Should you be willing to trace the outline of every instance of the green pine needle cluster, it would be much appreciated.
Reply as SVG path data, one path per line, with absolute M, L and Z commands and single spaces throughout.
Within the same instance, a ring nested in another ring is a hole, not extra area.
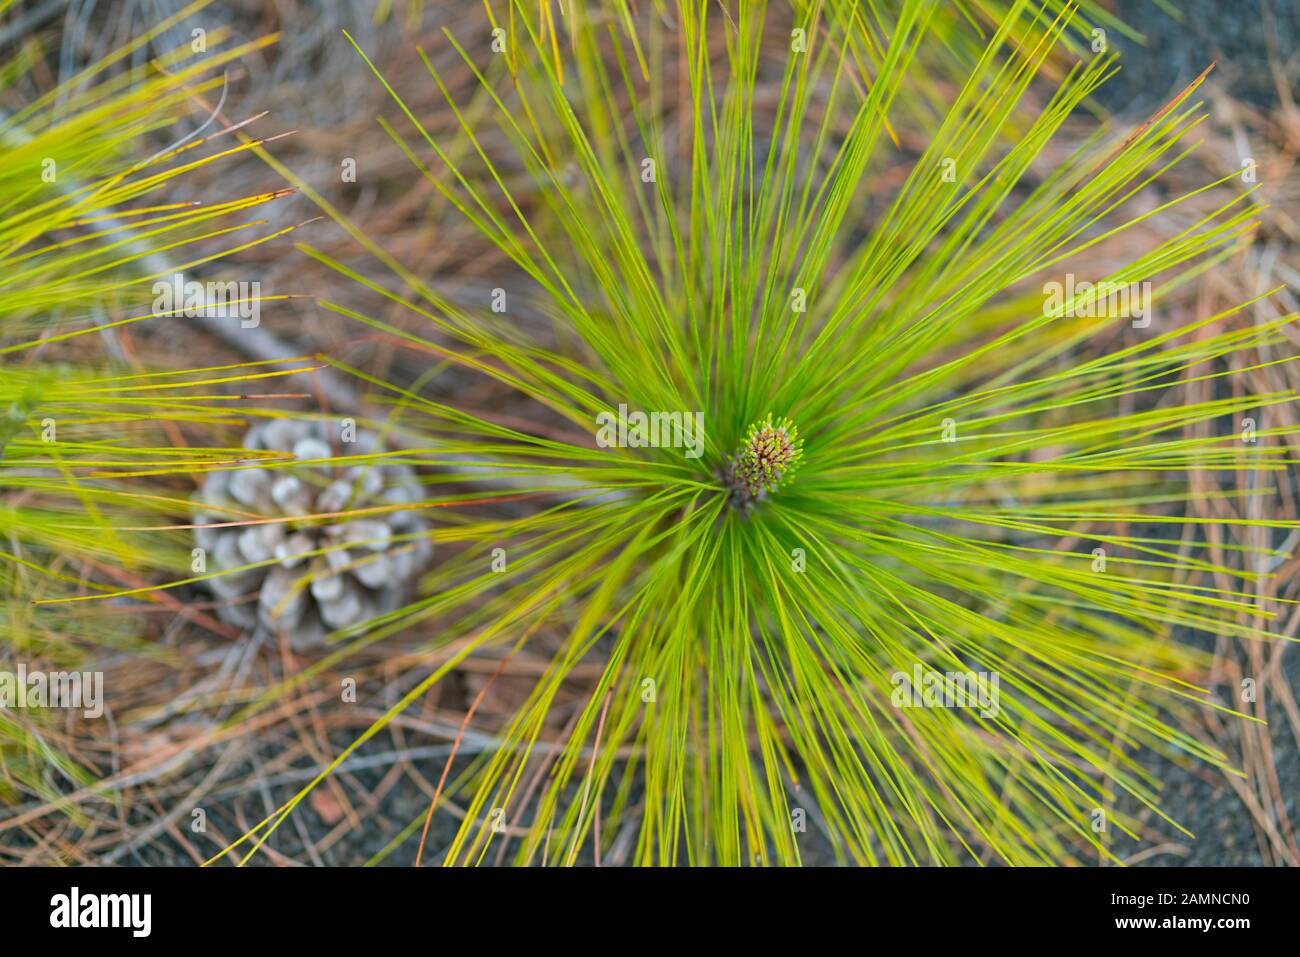
M 1227 759 L 1185 730 L 1188 711 L 1206 707 L 1245 720 L 1198 682 L 1206 659 L 1184 640 L 1190 632 L 1274 641 L 1277 608 L 1257 600 L 1244 572 L 1215 562 L 1203 522 L 1185 513 L 1189 497 L 1235 495 L 1196 478 L 1252 469 L 1261 482 L 1292 464 L 1289 427 L 1261 427 L 1244 443 L 1239 424 L 1297 396 L 1250 396 L 1231 387 L 1244 355 L 1261 349 L 1293 362 L 1286 318 L 1252 323 L 1235 310 L 1176 324 L 1162 309 L 1179 290 L 1249 241 L 1258 208 L 1227 178 L 1133 214 L 1131 201 L 1186 157 L 1200 116 L 1195 84 L 1135 131 L 1103 129 L 1066 153 L 1050 153 L 1118 63 L 1080 41 L 1074 3 L 1022 0 L 979 5 L 994 22 L 971 30 L 940 2 L 570 2 L 563 18 L 524 0 L 486 4 L 491 33 L 444 39 L 479 88 L 458 100 L 434 55 L 423 62 L 459 128 L 439 135 L 361 48 L 357 63 L 393 100 L 375 131 L 399 146 L 438 199 L 504 256 L 528 315 L 450 296 L 400 260 L 256 142 L 241 138 L 371 255 L 373 272 L 302 242 L 296 247 L 374 299 L 320 295 L 318 306 L 431 360 L 427 377 L 397 382 L 324 358 L 369 391 L 373 417 L 358 424 L 401 440 L 367 458 L 403 461 L 424 471 L 431 540 L 439 557 L 410 604 L 334 634 L 330 652 L 221 719 L 229 734 L 330 669 L 401 634 L 433 635 L 407 692 L 304 787 L 213 858 L 248 861 L 331 772 L 473 656 L 502 662 L 543 643 L 553 650 L 522 701 L 449 769 L 430 814 L 455 815 L 455 836 L 427 854 L 446 864 L 569 865 L 603 859 L 614 846 L 634 864 L 801 864 L 815 837 L 834 861 L 859 864 L 1068 863 L 1112 860 L 1115 834 L 1137 835 L 1136 807 L 1169 821 L 1142 750 L 1224 766 Z M 176 480 L 233 464 L 228 449 L 166 447 L 144 423 L 194 421 L 221 432 L 222 406 L 199 387 L 263 374 L 244 368 L 73 377 L 49 394 L 31 369 L 3 381 L 4 481 L 50 500 L 37 524 L 78 554 L 172 539 L 186 503 L 116 483 Z M 703 418 L 700 455 L 672 443 L 610 448 L 596 442 L 597 416 L 618 407 Z M 996 708 L 913 707 L 897 691 L 917 671 L 997 676 Z M 80 582 L 75 596 L 43 578 L 34 619 L 203 582 L 203 573 L 145 584 Z M 105 403 L 105 420 L 142 419 L 129 440 L 109 441 L 77 417 L 70 444 L 37 445 L 38 402 Z M 1093 308 L 1085 292 L 1046 310 L 1043 286 L 1072 275 L 1149 291 L 1150 324 Z M 0 222 L 0 264 L 90 282 L 23 218 Z M 473 408 L 423 388 L 450 364 L 488 382 L 509 407 Z M 40 295 L 0 310 L 25 332 L 0 355 L 37 348 Z M 1172 238 L 1136 247 L 1130 239 L 1151 216 L 1183 223 Z M 394 834 L 378 863 L 422 832 L 423 813 Z M 113 521 L 67 517 L 73 501 L 112 509 Z M 961 65 L 959 82 L 936 82 L 935 61 Z M 1181 204 L 1208 193 L 1223 198 L 1208 214 Z M 1297 524 L 1260 515 L 1248 521 L 1265 532 Z M 119 196 L 108 186 L 68 218 Z M 136 512 L 171 512 L 173 525 L 134 519 Z M 24 554 L 4 574 L 38 575 Z M 0 532 L 27 519 L 11 507 Z
M 1167 242 L 1106 259 L 1096 252 L 1187 197 L 1127 221 L 1117 211 L 1182 157 L 1198 115 L 1191 89 L 1133 135 L 1097 137 L 1045 168 L 1043 150 L 1116 68 L 1114 53 L 1075 60 L 1040 109 L 1028 103 L 1071 19 L 1068 6 L 1012 2 L 900 183 L 889 186 L 891 106 L 934 93 L 916 58 L 943 21 L 937 4 L 914 0 L 867 14 L 857 5 L 675 4 L 670 17 L 636 17 L 626 4 L 572 4 L 564 36 L 520 2 L 494 12 L 500 48 L 446 39 L 482 84 L 473 104 L 456 104 L 431 56 L 424 61 L 471 147 L 452 154 L 359 48 L 396 110 L 377 122 L 441 196 L 512 262 L 552 327 L 528 330 L 441 294 L 383 250 L 382 238 L 353 233 L 407 288 L 398 293 L 304 244 L 300 248 L 409 312 L 421 334 L 325 298 L 321 306 L 455 361 L 510 389 L 547 429 L 534 431 L 375 380 L 435 466 L 473 457 L 482 467 L 480 488 L 433 497 L 444 561 L 425 581 L 427 597 L 370 628 L 341 635 L 340 656 L 421 622 L 435 623 L 447 656 L 357 742 L 357 747 L 474 654 L 508 658 L 544 631 L 560 648 L 489 750 L 456 767 L 441 795 L 457 804 L 458 833 L 441 852 L 443 863 L 575 864 L 630 838 L 635 863 L 800 863 L 806 836 L 796 822 L 815 819 L 836 860 L 865 864 L 1055 863 L 1112 858 L 1110 834 L 1135 832 L 1124 806 L 1160 810 L 1159 783 L 1134 756 L 1138 748 L 1224 763 L 1179 724 L 1186 706 L 1222 707 L 1190 679 L 1204 659 L 1174 638 L 1189 630 L 1270 640 L 1273 614 L 1241 586 L 1227 590 L 1193 581 L 1207 571 L 1242 578 L 1212 561 L 1196 522 L 1182 514 L 1192 472 L 1287 468 L 1286 428 L 1244 445 L 1232 423 L 1259 405 L 1225 388 L 1209 401 L 1184 402 L 1178 383 L 1225 379 L 1232 355 L 1266 343 L 1289 355 L 1281 321 L 1250 326 L 1228 314 L 1107 338 L 1130 321 L 1095 309 L 1044 310 L 1043 284 L 1076 269 L 1118 285 L 1149 283 L 1154 307 L 1249 236 L 1256 209 L 1237 192 Z M 746 426 L 771 408 L 787 409 L 808 442 L 798 479 L 749 517 L 729 507 L 728 453 L 758 438 Z M 618 403 L 646 410 L 701 409 L 710 435 L 699 460 L 672 449 L 593 448 L 593 418 Z M 915 669 L 998 675 L 1001 706 L 985 711 L 897 706 L 898 677 Z M 323 778 L 323 774 L 231 847 L 247 859 Z M 486 146 L 487 130 L 508 142 L 529 176 L 508 180 Z M 537 503 L 526 519 L 497 518 L 482 502 L 525 494 Z M 556 735 L 553 707 L 578 692 L 582 700 Z M 594 658 L 601 678 L 579 692 L 571 675 Z M 496 549 L 511 556 L 504 572 L 488 571 Z
M 152 368 L 109 360 L 99 346 L 144 322 L 185 320 L 151 313 L 148 293 L 162 253 L 180 270 L 215 260 L 232 246 L 252 246 L 270 237 L 246 240 L 240 215 L 275 197 L 251 196 L 205 205 L 159 199 L 195 169 L 251 147 L 176 133 L 177 121 L 189 114 L 191 97 L 221 85 L 220 70 L 275 39 L 224 48 L 215 30 L 209 54 L 198 59 L 187 45 L 154 64 L 125 66 L 131 55 L 204 6 L 200 0 L 137 36 L 130 44 L 11 112 L 0 111 L 0 534 L 0 670 L 91 668 L 103 654 L 131 652 L 156 661 L 170 656 L 145 640 L 144 614 L 105 614 L 103 607 L 38 604 L 109 593 L 144 576 L 162 578 L 189 563 L 183 537 L 143 533 L 188 507 L 188 489 L 173 482 L 232 462 L 232 449 L 188 447 L 176 440 L 181 426 L 212 429 L 239 421 L 221 389 L 227 383 L 286 377 L 295 369 L 258 365 L 203 368 Z M 96 772 L 65 752 L 61 714 L 30 708 L 0 711 L 0 800 L 36 797 L 66 811 L 63 790 L 93 787 Z M 0 95 L 30 71 L 44 52 L 33 37 L 0 70 Z M 156 156 L 140 150 L 151 134 L 180 139 Z

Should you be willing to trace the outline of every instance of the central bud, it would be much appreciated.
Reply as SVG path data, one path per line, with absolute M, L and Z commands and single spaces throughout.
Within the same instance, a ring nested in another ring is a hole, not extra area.
M 739 508 L 747 508 L 789 482 L 795 469 L 801 460 L 803 444 L 796 427 L 786 417 L 774 423 L 770 412 L 764 420 L 751 426 L 746 437 L 730 460 L 725 471 L 724 479 L 730 490 L 732 504 Z

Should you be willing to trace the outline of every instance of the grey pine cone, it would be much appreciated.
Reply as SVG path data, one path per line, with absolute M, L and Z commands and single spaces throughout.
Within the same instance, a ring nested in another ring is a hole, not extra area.
M 273 634 L 287 636 L 296 649 L 321 645 L 327 633 L 399 608 L 408 600 L 415 580 L 432 555 L 432 543 L 422 535 L 429 527 L 416 510 L 397 510 L 339 520 L 270 523 L 222 528 L 195 528 L 195 541 L 206 551 L 210 572 L 229 572 L 205 580 L 220 600 L 217 612 L 222 619 L 248 631 L 260 625 Z M 210 473 L 198 496 L 195 523 L 201 525 L 239 520 L 230 514 L 203 510 L 203 505 L 227 506 L 269 517 L 319 514 L 412 503 L 424 497 L 415 473 L 404 464 L 381 462 L 346 465 L 318 464 L 254 467 Z M 329 437 L 335 426 L 312 420 L 275 419 L 253 426 L 244 439 L 246 449 L 287 451 L 300 461 L 369 454 L 376 449 L 376 435 L 358 430 L 354 441 L 333 448 Z M 236 572 L 239 567 L 273 558 L 278 562 Z

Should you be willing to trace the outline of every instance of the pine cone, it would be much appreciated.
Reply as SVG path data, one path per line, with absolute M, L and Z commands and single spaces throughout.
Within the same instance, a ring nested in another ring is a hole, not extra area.
M 218 614 L 223 620 L 247 630 L 260 625 L 274 635 L 286 635 L 297 650 L 320 645 L 329 631 L 347 627 L 401 607 L 407 601 L 417 576 L 432 554 L 432 544 L 422 535 L 429 527 L 416 511 L 398 510 L 342 520 L 282 522 L 220 528 L 195 528 L 195 540 L 207 552 L 211 571 L 228 572 L 206 580 L 219 599 Z M 200 505 L 227 506 L 268 517 L 312 515 L 412 503 L 424 497 L 415 473 L 405 465 L 379 461 L 347 465 L 296 465 L 273 468 L 254 467 L 210 473 L 197 499 Z M 300 461 L 369 454 L 376 449 L 377 436 L 359 430 L 354 441 L 332 449 L 326 423 L 308 420 L 275 419 L 252 427 L 244 439 L 244 448 L 290 452 Z M 230 514 L 199 510 L 194 523 L 202 525 L 238 520 Z M 278 562 L 236 572 L 232 569 L 273 558 Z

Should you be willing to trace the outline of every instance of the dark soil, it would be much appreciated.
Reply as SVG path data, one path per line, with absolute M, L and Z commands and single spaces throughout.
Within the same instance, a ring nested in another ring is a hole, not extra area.
M 1174 4 L 1183 14 L 1181 21 L 1173 19 L 1152 0 L 1118 0 L 1112 5 L 1121 19 L 1145 35 L 1145 46 L 1110 30 L 1107 40 L 1122 53 L 1121 71 L 1100 90 L 1098 100 L 1111 111 L 1132 121 L 1152 114 L 1214 62 L 1216 78 L 1234 97 L 1263 108 L 1276 104 L 1278 97 L 1273 65 L 1286 76 L 1293 92 L 1300 87 L 1300 5 L 1292 0 L 1179 0 Z

